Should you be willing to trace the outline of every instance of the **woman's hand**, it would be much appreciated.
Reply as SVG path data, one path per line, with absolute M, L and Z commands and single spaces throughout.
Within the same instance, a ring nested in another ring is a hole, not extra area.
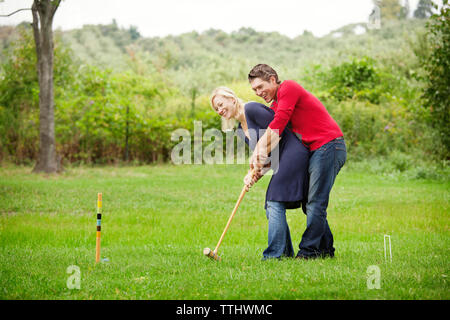
M 249 170 L 247 174 L 244 178 L 244 183 L 246 187 L 246 191 L 248 192 L 251 187 L 260 179 L 263 175 L 260 170 L 252 169 L 250 170 Z

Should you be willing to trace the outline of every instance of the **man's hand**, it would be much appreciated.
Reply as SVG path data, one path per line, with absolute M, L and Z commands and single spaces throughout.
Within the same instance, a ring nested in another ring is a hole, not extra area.
M 260 170 L 265 166 L 268 159 L 267 155 L 258 152 L 254 152 L 251 157 L 249 163 L 250 165 L 250 169 Z
M 273 149 L 277 146 L 280 140 L 280 136 L 278 135 L 278 131 L 274 131 L 269 128 L 267 128 L 264 134 L 257 143 L 250 159 L 250 168 L 262 169 L 267 163 L 269 161 L 268 156 Z

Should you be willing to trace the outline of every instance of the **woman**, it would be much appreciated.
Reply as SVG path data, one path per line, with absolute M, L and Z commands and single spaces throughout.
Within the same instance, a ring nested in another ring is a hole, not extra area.
M 266 216 L 268 220 L 268 246 L 263 253 L 263 260 L 272 258 L 293 257 L 294 253 L 288 224 L 286 218 L 286 209 L 292 209 L 299 208 L 303 202 L 307 200 L 307 173 L 309 157 L 309 151 L 299 140 L 295 134 L 287 128 L 281 135 L 281 139 L 279 143 L 279 165 L 275 169 L 267 190 L 265 202 Z M 262 104 L 254 102 L 245 103 L 237 97 L 231 89 L 224 87 L 218 87 L 212 93 L 210 101 L 212 107 L 224 120 L 229 121 L 233 119 L 239 122 L 237 134 L 253 149 L 257 141 L 274 117 L 274 111 Z M 252 176 L 250 171 L 244 180 L 245 185 L 251 184 Z

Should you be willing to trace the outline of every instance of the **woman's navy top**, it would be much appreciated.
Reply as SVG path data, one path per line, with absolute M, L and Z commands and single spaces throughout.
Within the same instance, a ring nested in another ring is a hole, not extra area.
M 278 145 L 278 153 L 279 157 L 278 166 L 274 163 L 272 177 L 266 192 L 265 207 L 267 207 L 267 201 L 274 201 L 285 202 L 286 208 L 291 209 L 299 208 L 301 205 L 304 212 L 307 199 L 308 185 L 308 168 L 310 153 L 308 149 L 303 145 L 299 139 L 287 126 L 282 133 L 280 142 Z M 274 115 L 274 111 L 260 103 L 254 102 L 248 102 L 244 107 L 247 124 L 249 130 L 250 140 L 246 137 L 240 123 L 237 130 L 237 135 L 246 142 L 253 151 L 258 140 L 264 133 L 269 124 L 273 119 Z M 271 154 L 277 154 L 273 150 Z

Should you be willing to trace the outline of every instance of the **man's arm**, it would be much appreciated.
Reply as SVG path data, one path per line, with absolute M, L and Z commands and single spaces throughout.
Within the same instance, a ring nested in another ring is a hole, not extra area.
M 292 116 L 296 104 L 297 104 L 300 94 L 300 92 L 293 82 L 286 82 L 283 87 L 279 89 L 278 105 L 273 120 L 269 125 L 264 135 L 259 140 L 250 159 L 250 164 L 251 168 L 255 167 L 260 168 L 264 165 L 269 153 L 276 147 L 279 142 L 281 134 L 290 120 Z
M 257 171 L 260 171 L 267 162 L 268 156 L 273 149 L 277 146 L 280 140 L 280 135 L 278 134 L 278 130 L 273 130 L 268 127 L 265 132 L 263 136 L 258 140 L 251 158 L 250 159 L 250 165 L 251 169 L 256 168 Z

